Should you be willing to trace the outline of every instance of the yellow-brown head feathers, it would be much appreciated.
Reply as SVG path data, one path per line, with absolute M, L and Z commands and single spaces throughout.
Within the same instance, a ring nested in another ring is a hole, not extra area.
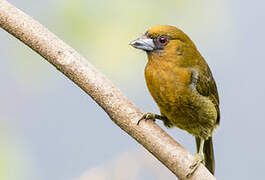
M 161 54 L 162 51 L 165 51 L 180 54 L 184 47 L 185 48 L 189 47 L 196 50 L 195 46 L 191 40 L 184 32 L 177 28 L 173 26 L 167 25 L 161 25 L 159 26 L 154 26 L 149 29 L 144 35 L 131 42 L 132 43 L 129 44 L 138 49 L 142 49 L 150 54 L 152 52 Z
M 189 37 L 182 31 L 179 29 L 173 26 L 167 25 L 161 25 L 157 26 L 153 26 L 149 29 L 147 30 L 146 35 L 153 39 L 157 38 L 159 36 L 166 36 L 170 39 L 178 39 L 182 41 L 190 41 Z

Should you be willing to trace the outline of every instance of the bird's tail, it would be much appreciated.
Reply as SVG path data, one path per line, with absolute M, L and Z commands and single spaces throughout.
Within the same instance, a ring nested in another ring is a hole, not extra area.
M 203 151 L 205 159 L 205 165 L 208 170 L 214 175 L 215 169 L 215 162 L 214 153 L 212 137 L 209 137 L 204 143 L 204 147 Z M 200 138 L 198 138 L 196 137 L 197 152 L 199 152 L 200 142 Z

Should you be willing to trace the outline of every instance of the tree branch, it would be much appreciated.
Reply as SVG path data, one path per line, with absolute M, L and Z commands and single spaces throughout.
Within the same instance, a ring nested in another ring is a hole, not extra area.
M 43 57 L 75 83 L 97 102 L 105 111 L 116 124 L 141 144 L 159 160 L 181 180 L 187 179 L 186 176 L 190 165 L 192 164 L 194 157 L 157 125 L 151 121 L 141 122 L 139 126 L 135 125 L 143 113 L 132 103 L 103 75 L 99 72 L 83 57 L 57 37 L 36 21 L 9 3 L 5 0 L 0 0 L 0 27 L 1 27 L 24 43 Z M 214 180 L 215 178 L 202 164 L 190 179 L 191 180 L 201 179 L 208 180 Z

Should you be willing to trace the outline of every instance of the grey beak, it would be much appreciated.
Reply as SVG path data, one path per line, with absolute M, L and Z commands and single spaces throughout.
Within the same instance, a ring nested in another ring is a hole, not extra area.
M 134 47 L 134 48 L 141 49 L 145 51 L 153 51 L 155 47 L 155 45 L 153 41 L 153 39 L 151 39 L 144 35 L 144 36 L 141 37 L 131 42 L 130 41 L 130 45 Z

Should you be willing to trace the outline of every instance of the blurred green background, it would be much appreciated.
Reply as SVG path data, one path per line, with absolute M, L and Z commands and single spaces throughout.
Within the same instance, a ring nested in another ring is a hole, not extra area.
M 221 101 L 221 124 L 214 134 L 214 140 L 216 160 L 216 175 L 218 179 L 261 179 L 265 158 L 263 154 L 265 150 L 264 135 L 265 118 L 263 113 L 265 97 L 265 86 L 263 82 L 264 60 L 264 21 L 265 13 L 263 9 L 265 2 L 261 1 L 217 0 L 203 0 L 199 1 L 189 0 L 163 0 L 158 1 L 122 0 L 48 0 L 44 1 L 24 0 L 10 0 L 10 2 L 40 22 L 83 55 L 112 81 L 138 106 L 144 111 L 158 113 L 158 109 L 149 94 L 145 85 L 143 72 L 147 59 L 145 53 L 134 49 L 128 45 L 130 41 L 142 34 L 152 25 L 167 24 L 177 26 L 189 35 L 209 64 L 216 79 Z M 0 79 L 1 83 L 0 94 L 0 179 L 7 180 L 50 180 L 69 179 L 84 180 L 88 179 L 105 180 L 142 180 L 151 179 L 158 180 L 176 178 L 143 148 L 111 121 L 102 109 L 97 105 L 80 89 L 37 54 L 9 34 L 0 29 Z M 165 130 L 191 152 L 195 154 L 195 143 L 193 137 L 180 129 L 174 128 Z M 161 122 L 156 122 L 164 128 Z

